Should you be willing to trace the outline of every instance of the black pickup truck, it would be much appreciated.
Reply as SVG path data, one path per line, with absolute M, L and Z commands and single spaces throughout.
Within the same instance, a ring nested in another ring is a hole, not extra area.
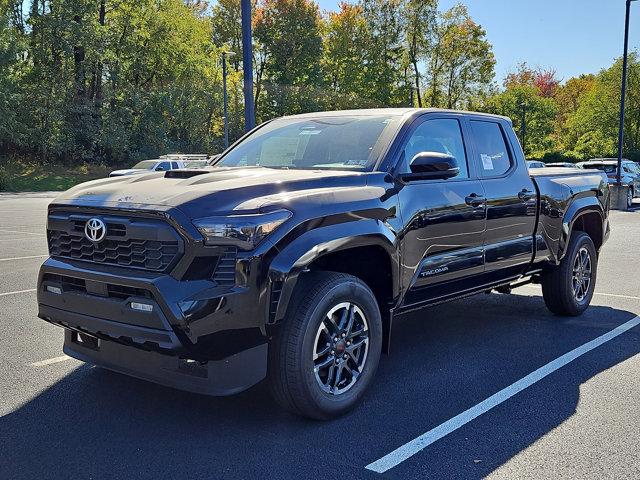
M 480 292 L 506 291 L 529 282 L 541 283 L 545 303 L 555 315 L 579 315 L 588 307 L 594 291 L 598 253 L 609 234 L 609 191 L 603 172 L 548 168 L 529 172 L 509 118 L 481 114 L 428 109 L 384 109 L 307 114 L 277 119 L 261 125 L 234 144 L 209 169 L 160 172 L 87 182 L 64 193 L 49 205 L 47 233 L 50 254 L 38 276 L 39 318 L 65 328 L 64 353 L 81 360 L 153 382 L 211 395 L 225 395 L 243 391 L 266 377 L 278 402 L 296 414 L 323 419 L 338 416 L 354 406 L 372 381 L 382 352 L 388 350 L 393 320 L 403 313 Z

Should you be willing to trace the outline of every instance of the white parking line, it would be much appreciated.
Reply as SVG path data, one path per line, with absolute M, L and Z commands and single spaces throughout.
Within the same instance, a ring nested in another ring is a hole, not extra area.
M 30 256 L 16 257 L 4 258 L 0 258 L 0 262 L 3 262 L 17 260 L 30 259 L 47 257 L 49 255 L 34 255 Z
M 594 295 L 611 297 L 615 298 L 619 298 L 636 300 L 640 300 L 640 297 L 627 295 L 617 294 L 598 292 L 594 292 Z M 526 285 L 522 287 L 524 287 L 537 290 L 540 291 L 540 287 L 539 286 L 531 285 Z
M 615 294 L 606 293 L 594 292 L 595 295 L 612 297 L 617 298 L 640 300 L 640 297 L 627 295 Z
M 28 290 L 23 290 L 8 292 L 0 293 L 0 297 L 5 296 L 11 295 L 25 293 L 29 293 L 34 292 L 37 290 L 35 289 L 26 289 Z
M 66 355 L 61 356 L 53 358 L 36 362 L 32 363 L 31 362 L 31 366 L 36 367 L 46 366 L 49 365 L 66 361 L 71 359 L 72 358 Z
M 23 231 L 9 230 L 4 229 L 0 229 L 0 232 L 5 233 L 16 233 L 28 235 L 42 236 L 46 236 L 46 234 L 42 233 L 36 233 Z
M 594 339 L 550 362 L 514 383 L 467 410 L 439 425 L 368 465 L 364 468 L 379 473 L 383 473 L 396 466 L 421 451 L 428 446 L 470 422 L 479 416 L 494 408 L 520 392 L 583 355 L 626 332 L 640 324 L 640 315 L 632 319 L 601 336 Z

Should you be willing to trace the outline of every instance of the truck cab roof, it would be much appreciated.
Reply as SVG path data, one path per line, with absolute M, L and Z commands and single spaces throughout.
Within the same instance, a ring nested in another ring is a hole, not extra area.
M 503 120 L 512 121 L 509 117 L 494 114 L 474 112 L 461 110 L 433 108 L 415 108 L 403 107 L 401 108 L 380 108 L 364 109 L 342 110 L 307 113 L 287 116 L 282 118 L 311 118 L 326 117 L 349 116 L 369 116 L 379 115 L 402 116 L 409 117 L 421 114 L 432 113 L 440 113 L 461 115 L 478 116 Z

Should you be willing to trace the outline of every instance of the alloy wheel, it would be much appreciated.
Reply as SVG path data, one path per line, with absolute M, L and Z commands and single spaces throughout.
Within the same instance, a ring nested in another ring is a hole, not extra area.
M 591 255 L 588 249 L 583 246 L 579 250 L 575 257 L 573 266 L 572 283 L 575 300 L 580 303 L 584 301 L 588 295 L 592 277 L 592 264 Z
M 319 326 L 314 342 L 313 365 L 316 381 L 324 392 L 333 395 L 340 395 L 346 392 L 355 384 L 362 373 L 367 359 L 369 344 L 369 328 L 367 320 L 363 312 L 357 305 L 347 302 L 343 302 L 330 309 Z

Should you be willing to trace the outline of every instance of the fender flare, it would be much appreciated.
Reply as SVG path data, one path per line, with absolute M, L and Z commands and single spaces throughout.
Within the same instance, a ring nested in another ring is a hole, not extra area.
M 573 201 L 564 213 L 562 223 L 562 235 L 559 244 L 559 249 L 557 257 L 558 262 L 564 257 L 569 240 L 573 232 L 576 221 L 581 217 L 587 214 L 598 213 L 602 225 L 602 233 L 603 238 L 599 239 L 601 244 L 604 242 L 604 237 L 605 233 L 604 222 L 605 217 L 603 208 L 595 196 L 588 196 L 579 198 Z
M 400 278 L 398 252 L 396 244 L 396 235 L 387 224 L 375 219 L 363 219 L 352 222 L 344 223 L 322 227 L 305 232 L 279 251 L 270 264 L 268 276 L 269 302 L 268 300 L 267 325 L 274 325 L 283 319 L 300 275 L 315 261 L 323 256 L 348 249 L 366 246 L 377 246 L 382 248 L 390 257 L 392 269 L 392 289 L 394 298 L 399 295 L 400 287 Z

